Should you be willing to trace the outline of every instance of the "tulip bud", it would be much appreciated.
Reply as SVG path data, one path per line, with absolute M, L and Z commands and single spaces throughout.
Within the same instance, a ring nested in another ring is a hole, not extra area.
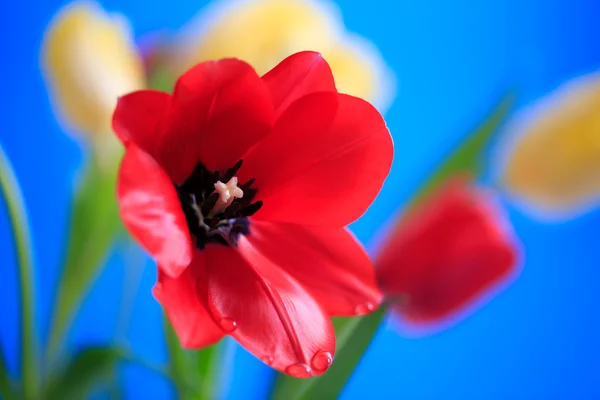
M 381 110 L 387 107 L 393 96 L 394 79 L 377 50 L 372 44 L 361 38 L 345 31 L 339 10 L 333 4 L 308 0 L 278 0 L 228 1 L 222 0 L 203 10 L 181 33 L 168 48 L 163 60 L 172 76 L 177 76 L 198 62 L 235 56 L 248 62 L 262 75 L 273 67 L 282 59 L 298 51 L 311 50 L 321 52 L 332 68 L 339 91 L 369 100 Z
M 537 104 L 514 122 L 510 130 L 514 137 L 508 146 L 501 177 L 504 187 L 536 214 L 545 218 L 560 218 L 571 217 L 596 205 L 600 199 L 600 74 L 595 74 L 569 82 L 548 97 Z
M 497 210 L 484 194 L 460 181 L 455 181 L 445 187 L 399 222 L 380 249 L 375 261 L 379 283 L 389 302 L 402 319 L 417 327 L 427 327 L 440 322 L 445 322 L 479 300 L 492 289 L 496 288 L 515 272 L 517 256 L 515 244 Z
M 97 4 L 89 2 L 76 2 L 66 6 L 54 17 L 45 33 L 42 48 L 42 68 L 55 111 L 68 130 L 93 141 L 95 146 L 100 142 L 113 141 L 113 135 L 111 131 L 111 117 L 119 96 L 145 86 L 143 67 L 136 50 L 131 33 L 124 19 L 119 15 L 110 15 L 103 11 Z

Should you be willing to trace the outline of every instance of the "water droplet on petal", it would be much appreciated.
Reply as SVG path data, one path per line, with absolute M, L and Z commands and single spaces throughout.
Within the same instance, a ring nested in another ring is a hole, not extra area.
M 375 307 L 372 303 L 368 302 L 369 303 L 360 304 L 355 307 L 355 314 L 358 315 L 362 315 L 367 314 L 373 311 Z
M 219 319 L 219 323 L 221 327 L 224 331 L 229 333 L 234 331 L 237 325 L 236 321 L 230 318 L 227 317 Z
M 272 356 L 263 356 L 265 357 L 261 357 L 261 359 L 265 364 L 270 365 L 272 364 L 274 360 Z
M 287 367 L 285 371 L 288 374 L 295 377 L 300 378 L 308 378 L 312 376 L 312 371 L 311 367 L 307 365 L 302 363 L 297 363 L 299 364 L 294 364 Z
M 327 370 L 331 364 L 333 360 L 333 355 L 329 352 L 323 351 L 315 354 L 311 361 L 311 364 L 314 369 L 321 372 Z

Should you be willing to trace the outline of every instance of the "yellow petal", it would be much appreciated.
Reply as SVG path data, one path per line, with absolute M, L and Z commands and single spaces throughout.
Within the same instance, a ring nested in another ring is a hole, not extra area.
M 373 44 L 357 36 L 348 36 L 336 45 L 322 52 L 332 70 L 336 82 L 336 86 L 339 92 L 370 100 L 382 113 L 386 110 L 395 94 L 395 78 Z
M 168 61 L 173 74 L 179 74 L 198 62 L 226 57 L 236 57 L 247 61 L 262 75 L 286 57 L 298 51 L 307 50 L 320 51 L 331 65 L 339 91 L 367 99 L 383 105 L 393 92 L 394 81 L 376 48 L 362 38 L 348 34 L 344 29 L 340 13 L 333 3 L 319 2 L 311 0 L 260 0 L 232 1 L 222 0 L 203 11 L 183 32 L 177 41 L 174 52 Z
M 336 28 L 330 14 L 326 12 L 314 2 L 302 0 L 281 0 L 225 1 L 214 4 L 202 12 L 183 34 L 179 44 L 181 53 L 178 61 L 179 67 L 185 70 L 197 62 L 228 57 L 238 57 L 252 64 L 259 74 L 264 74 L 286 56 L 301 50 L 312 49 L 321 46 L 329 47 L 335 39 Z
M 136 50 L 131 33 L 124 19 L 118 15 L 110 15 L 103 11 L 97 4 L 89 2 L 76 2 L 66 6 L 58 12 L 51 22 L 45 33 L 42 49 L 42 68 L 55 109 L 60 119 L 70 130 L 94 139 L 111 134 L 110 124 L 112 115 L 118 96 L 145 86 L 142 62 Z
M 511 192 L 525 200 L 540 211 L 572 215 L 600 200 L 600 75 L 596 74 L 580 78 L 566 84 L 538 104 L 515 124 L 515 138 L 510 147 L 502 177 L 503 183 Z

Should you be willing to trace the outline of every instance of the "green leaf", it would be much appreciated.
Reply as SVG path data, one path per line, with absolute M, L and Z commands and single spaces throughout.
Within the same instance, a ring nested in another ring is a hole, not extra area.
M 383 307 L 372 313 L 363 317 L 347 318 L 334 318 L 334 325 L 336 329 L 337 349 L 335 359 L 328 371 L 322 376 L 306 379 L 299 379 L 279 373 L 271 397 L 274 400 L 325 399 L 335 399 L 351 375 L 378 329 L 385 315 L 385 311 Z
M 216 374 L 220 358 L 221 345 L 217 344 L 198 350 L 187 350 L 182 348 L 176 334 L 166 316 L 165 315 L 164 320 L 165 337 L 169 359 L 168 373 L 176 389 L 178 399 L 211 400 L 215 398 L 216 385 L 218 384 Z
M 22 393 L 25 399 L 36 399 L 39 385 L 39 363 L 38 344 L 35 336 L 36 332 L 34 309 L 35 304 L 33 256 L 27 215 L 24 207 L 25 203 L 22 193 L 12 167 L 1 145 L 0 148 L 0 192 L 7 207 L 12 233 L 13 246 L 17 260 L 19 276 L 21 316 L 20 330 L 21 344 Z M 6 372 L 6 366 L 2 357 L 2 370 Z M 4 383 L 4 376 L 1 381 Z
M 375 335 L 384 317 L 385 307 L 381 307 L 378 311 L 370 315 L 358 318 L 336 320 L 337 349 L 335 359 L 329 370 L 323 376 L 302 380 L 279 374 L 275 382 L 272 393 L 272 400 L 308 400 L 313 399 L 326 400 L 338 398 L 344 387 Z M 464 174 L 473 178 L 480 174 L 483 168 L 482 152 L 499 126 L 508 114 L 514 102 L 514 94 L 508 94 L 501 99 L 485 121 L 466 138 L 458 147 L 440 166 L 431 176 L 417 193 L 407 207 L 407 213 L 448 179 L 457 174 Z
M 118 348 L 106 346 L 90 346 L 79 351 L 55 374 L 50 376 L 44 391 L 44 398 L 50 400 L 58 400 L 71 399 L 76 400 L 89 398 L 90 392 L 96 388 L 100 384 L 107 381 L 113 373 L 119 361 L 125 358 L 124 352 Z
M 442 184 L 450 178 L 458 174 L 462 174 L 474 180 L 482 171 L 484 167 L 484 161 L 481 156 L 483 151 L 493 137 L 501 123 L 505 120 L 514 105 L 515 99 L 514 93 L 510 92 L 500 99 L 495 107 L 489 114 L 486 120 L 475 129 L 458 146 L 442 163 L 427 180 L 425 184 L 419 189 L 407 207 L 407 212 L 426 198 Z
M 65 250 L 65 260 L 57 288 L 52 312 L 49 338 L 46 350 L 45 361 L 47 367 L 54 361 L 59 352 L 66 333 L 78 308 L 81 304 L 93 281 L 99 274 L 104 264 L 105 259 L 116 236 L 120 231 L 121 225 L 118 215 L 115 192 L 117 165 L 106 166 L 99 160 L 92 158 L 87 165 L 76 192 L 70 218 L 70 223 L 67 246 Z

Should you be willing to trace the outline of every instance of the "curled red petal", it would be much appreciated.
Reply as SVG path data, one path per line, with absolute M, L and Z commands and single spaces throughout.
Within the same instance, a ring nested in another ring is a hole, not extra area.
M 169 177 L 153 158 L 132 142 L 127 149 L 119 171 L 117 187 L 117 194 L 121 218 L 129 231 L 146 250 L 153 255 L 162 270 L 170 276 L 177 277 L 190 264 L 192 257 L 192 244 L 185 217 L 182 211 L 178 196 Z
M 119 98 L 113 117 L 112 125 L 115 132 L 125 146 L 133 143 L 154 158 L 173 180 L 182 174 L 179 160 L 169 157 L 169 152 L 164 150 L 172 146 L 170 141 L 178 138 L 167 135 L 166 126 L 166 121 L 171 105 L 172 95 L 163 92 L 152 90 L 141 90 L 126 95 Z
M 517 252 L 515 244 L 497 210 L 483 194 L 461 182 L 454 182 L 444 188 L 407 218 L 399 224 L 383 246 L 376 259 L 377 274 L 381 286 L 388 297 L 399 300 L 396 308 L 404 318 L 412 322 L 428 324 L 445 320 L 461 311 L 512 275 L 516 268 Z
M 323 374 L 330 364 L 323 361 L 332 358 L 335 351 L 335 335 L 330 319 L 318 304 L 300 284 L 281 269 L 262 256 L 249 242 L 241 238 L 238 252 L 234 249 L 218 245 L 210 245 L 206 247 L 208 285 L 203 293 L 208 309 L 224 330 L 234 337 L 239 343 L 263 361 L 279 371 L 299 377 L 306 377 Z
M 162 125 L 168 109 L 171 98 L 171 95 L 163 92 L 152 90 L 141 90 L 119 97 L 116 108 L 113 114 L 112 125 L 115 132 L 125 146 L 132 141 L 139 147 L 157 159 L 158 157 L 157 151 L 160 147 L 164 139 L 162 136 Z
M 198 297 L 196 287 L 205 285 L 206 277 L 206 268 L 205 255 L 199 251 L 196 251 L 192 262 L 186 270 L 177 278 L 172 278 L 158 270 L 158 281 L 153 289 L 153 294 L 163 307 L 183 347 L 192 349 L 201 348 L 215 343 L 222 339 L 224 333 L 211 317 Z
M 275 110 L 276 116 L 278 116 L 291 104 L 296 100 L 308 94 L 318 92 L 336 92 L 335 81 L 329 66 L 320 53 L 309 51 L 303 51 L 289 56 L 262 77 L 270 92 Z
M 167 158 L 180 164 L 180 170 L 175 178 L 177 182 L 184 180 L 200 160 L 209 170 L 221 171 L 233 166 L 251 146 L 268 134 L 273 124 L 274 114 L 269 92 L 265 84 L 250 65 L 237 59 L 224 59 L 201 63 L 190 69 L 180 77 L 175 86 L 167 130 L 167 134 L 172 139 L 164 150 Z
M 253 221 L 250 234 L 245 238 L 261 256 L 278 266 L 304 286 L 327 312 L 331 316 L 347 316 L 358 315 L 375 310 L 382 300 L 382 295 L 376 283 L 375 274 L 371 260 L 363 248 L 346 228 L 315 227 L 257 221 Z
M 245 179 L 255 178 L 259 198 L 264 201 L 263 207 L 253 218 L 275 222 L 284 222 L 323 226 L 344 226 L 354 221 L 363 214 L 379 192 L 391 166 L 393 155 L 393 146 L 390 134 L 382 117 L 369 103 L 351 96 L 329 92 L 310 94 L 294 102 L 279 118 L 272 133 L 252 149 L 245 157 L 240 175 Z

